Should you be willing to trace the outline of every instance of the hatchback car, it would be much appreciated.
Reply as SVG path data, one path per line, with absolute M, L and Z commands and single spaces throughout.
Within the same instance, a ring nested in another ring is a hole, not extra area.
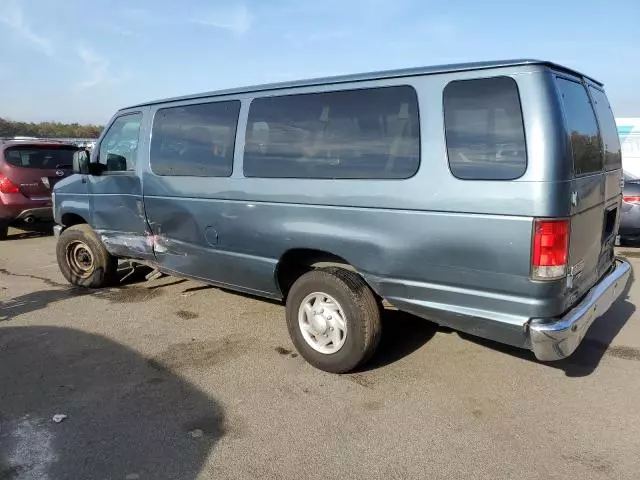
M 627 172 L 624 172 L 624 178 L 623 199 L 621 207 L 621 214 L 619 232 L 620 240 L 622 244 L 637 243 L 640 239 L 640 179 Z
M 9 226 L 13 224 L 31 224 L 37 221 L 52 221 L 52 215 L 51 190 L 54 184 L 71 173 L 74 153 L 80 149 L 76 146 L 60 142 L 29 140 L 14 140 L 0 144 L 0 240 L 6 239 Z

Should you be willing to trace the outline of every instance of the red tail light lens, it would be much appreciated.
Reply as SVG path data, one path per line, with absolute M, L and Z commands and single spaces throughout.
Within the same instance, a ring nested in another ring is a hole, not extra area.
M 19 187 L 10 181 L 9 178 L 2 174 L 0 174 L 0 192 L 5 194 L 20 193 Z
M 640 196 L 623 196 L 623 200 L 625 203 L 634 204 L 640 204 Z
M 569 243 L 569 220 L 556 220 L 537 219 L 534 223 L 532 266 L 533 279 L 541 280 L 551 280 L 561 278 L 566 275 Z

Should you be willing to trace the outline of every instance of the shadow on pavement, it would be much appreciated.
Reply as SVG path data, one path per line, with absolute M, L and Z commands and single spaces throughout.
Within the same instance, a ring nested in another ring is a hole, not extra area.
M 256 294 L 253 294 L 230 289 L 225 287 L 211 284 L 202 284 L 184 289 L 181 293 L 184 294 L 189 294 L 211 290 L 217 290 L 233 296 L 240 297 L 250 300 L 258 301 L 262 303 L 267 303 L 284 306 L 284 302 L 273 298 L 263 297 Z
M 596 370 L 605 354 L 629 360 L 640 360 L 640 350 L 630 347 L 611 347 L 612 342 L 636 310 L 635 305 L 630 301 L 629 294 L 630 288 L 634 281 L 634 273 L 632 269 L 630 279 L 622 295 L 606 314 L 596 320 L 591 326 L 581 344 L 571 356 L 563 360 L 543 363 L 537 360 L 532 352 L 464 334 L 458 333 L 462 338 L 522 359 L 534 362 L 544 366 L 563 370 L 568 377 L 579 377 L 588 376 Z
M 436 324 L 411 314 L 395 310 L 388 309 L 383 311 L 382 320 L 382 326 L 383 332 L 380 344 L 371 360 L 364 365 L 357 371 L 362 372 L 377 369 L 393 363 L 409 355 L 423 346 L 439 331 L 440 327 Z
M 200 286 L 190 287 L 182 291 L 184 292 L 181 293 L 194 293 L 200 291 L 213 289 L 218 288 L 212 285 L 198 285 Z M 229 292 L 234 294 L 238 294 L 238 292 Z
M 225 433 L 224 411 L 219 403 L 169 370 L 154 368 L 153 362 L 136 352 L 104 337 L 67 328 L 47 327 L 2 327 L 0 335 L 0 479 L 95 479 L 112 478 L 195 479 L 202 468 L 210 451 Z M 55 414 L 68 415 L 61 423 L 55 423 L 52 419 Z
M 47 222 L 37 222 L 30 225 L 26 224 L 20 224 L 19 226 L 10 228 L 9 233 L 6 240 L 10 241 L 13 240 L 20 240 L 24 239 L 51 236 L 53 235 L 53 223 Z
M 44 290 L 32 292 L 4 301 L 0 301 L 0 322 L 9 321 L 18 316 L 45 308 L 50 304 L 55 302 L 73 297 L 88 295 L 93 294 L 91 290 L 72 287 L 61 289 Z

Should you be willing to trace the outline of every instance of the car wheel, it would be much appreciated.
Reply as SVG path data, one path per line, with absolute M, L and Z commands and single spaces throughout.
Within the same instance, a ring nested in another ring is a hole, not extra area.
M 98 288 L 108 286 L 115 283 L 117 272 L 117 259 L 109 254 L 96 233 L 87 224 L 80 224 L 68 228 L 60 234 L 56 247 L 56 253 L 58 264 L 63 275 L 71 284 L 89 288 Z
M 8 237 L 8 233 L 9 223 L 5 221 L 0 221 L 0 241 L 6 240 Z
M 286 319 L 289 332 L 296 349 L 307 362 L 319 369 L 333 373 L 344 373 L 350 371 L 367 361 L 374 352 L 380 340 L 381 330 L 380 308 L 375 296 L 361 276 L 354 272 L 340 268 L 332 268 L 312 270 L 298 278 L 289 291 L 286 304 Z

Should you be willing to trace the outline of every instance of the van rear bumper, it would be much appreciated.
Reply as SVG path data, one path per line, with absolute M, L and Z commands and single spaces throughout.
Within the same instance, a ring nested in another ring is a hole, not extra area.
M 37 208 L 32 208 L 26 209 L 20 212 L 15 219 L 22 220 L 26 218 L 31 217 L 41 220 L 52 220 L 53 216 L 52 207 L 39 207 Z
M 553 361 L 565 358 L 572 354 L 579 345 L 592 323 L 600 316 L 605 313 L 624 291 L 631 273 L 631 266 L 627 261 L 617 258 L 615 262 L 615 268 L 590 290 L 583 300 L 564 316 L 558 319 L 533 319 L 529 324 L 530 347 L 538 360 L 543 361 Z

